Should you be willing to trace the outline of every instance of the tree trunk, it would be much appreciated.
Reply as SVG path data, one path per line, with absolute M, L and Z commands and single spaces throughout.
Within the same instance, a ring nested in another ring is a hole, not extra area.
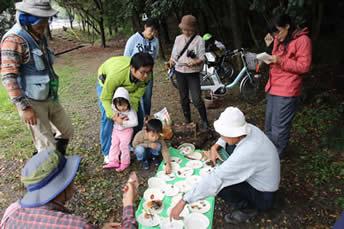
M 138 13 L 134 12 L 134 13 L 131 18 L 132 20 L 132 24 L 135 31 L 141 31 L 142 29 L 140 23 L 140 19 L 138 15 Z
M 317 1 L 313 4 L 312 5 L 312 40 L 314 41 L 318 39 L 320 32 L 321 25 L 323 14 L 323 2 L 321 1 Z
M 160 36 L 158 37 L 159 43 L 160 48 L 159 46 L 159 51 L 160 57 L 164 60 L 166 60 L 165 51 L 164 49 L 162 40 Z
M 250 32 L 252 40 L 253 40 L 256 47 L 257 48 L 259 48 L 259 43 L 256 37 L 251 21 L 249 15 L 247 18 L 247 22 Z
M 106 46 L 106 39 L 105 34 L 104 21 L 103 16 L 100 16 L 99 25 L 99 29 L 101 37 L 101 45 L 104 49 Z
M 242 44 L 241 39 L 242 38 L 241 33 L 239 26 L 238 19 L 236 3 L 236 0 L 230 0 L 229 5 L 230 3 L 230 13 L 229 11 L 230 16 L 230 20 L 232 32 L 233 40 L 234 44 L 234 48 L 241 48 Z
M 160 32 L 162 33 L 159 33 L 163 36 L 163 40 L 166 42 L 164 43 L 171 44 L 171 39 L 170 41 L 168 26 L 165 18 L 164 17 L 161 21 L 160 26 Z

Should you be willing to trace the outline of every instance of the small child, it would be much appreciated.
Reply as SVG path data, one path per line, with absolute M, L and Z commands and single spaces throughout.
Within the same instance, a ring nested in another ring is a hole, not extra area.
M 149 160 L 151 159 L 155 165 L 159 165 L 161 161 L 161 153 L 166 164 L 165 170 L 166 174 L 171 173 L 171 166 L 169 152 L 167 146 L 165 142 L 161 137 L 162 131 L 162 122 L 158 119 L 150 119 L 145 125 L 144 129 L 138 132 L 135 136 L 132 144 L 135 149 L 135 153 L 138 161 L 141 161 L 144 170 L 149 170 Z
M 137 126 L 138 123 L 137 114 L 130 106 L 130 102 L 129 95 L 128 91 L 123 87 L 119 87 L 115 92 L 112 103 L 112 108 L 114 112 L 113 120 L 114 124 L 112 135 L 111 147 L 109 153 L 109 163 L 103 166 L 103 168 L 108 169 L 116 168 L 116 172 L 120 172 L 126 169 L 130 164 L 130 154 L 129 145 L 132 138 L 133 132 L 133 127 Z

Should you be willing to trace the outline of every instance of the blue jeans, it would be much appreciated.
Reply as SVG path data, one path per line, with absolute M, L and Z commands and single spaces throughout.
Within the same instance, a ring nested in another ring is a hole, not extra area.
M 112 120 L 107 118 L 106 115 L 105 110 L 101 102 L 100 97 L 102 90 L 102 86 L 97 83 L 96 90 L 97 90 L 98 102 L 99 107 L 101 114 L 100 133 L 100 139 L 101 151 L 104 156 L 107 156 L 109 153 L 111 145 L 113 125 L 113 121 Z
M 148 83 L 146 87 L 145 92 L 142 98 L 141 102 L 141 106 L 143 109 L 144 116 L 150 115 L 151 109 L 151 103 L 153 87 L 153 77 Z
M 145 161 L 151 159 L 152 157 L 156 157 L 160 156 L 161 152 L 161 146 L 159 143 L 157 149 L 154 149 L 146 147 L 146 148 L 140 145 L 136 146 L 135 151 L 136 156 L 138 161 Z
M 297 110 L 298 105 L 299 97 L 288 97 L 278 96 L 267 94 L 267 101 L 265 117 L 265 133 L 274 144 L 276 147 L 279 155 L 283 154 L 288 145 L 292 123 L 294 117 Z

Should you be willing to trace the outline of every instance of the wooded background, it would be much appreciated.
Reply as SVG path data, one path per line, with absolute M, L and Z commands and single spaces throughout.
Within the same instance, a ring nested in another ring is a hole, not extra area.
M 90 33 L 94 33 L 100 38 L 101 44 L 105 48 L 107 40 L 115 35 L 120 31 L 127 31 L 129 36 L 133 31 L 142 31 L 142 17 L 145 13 L 149 17 L 157 17 L 160 22 L 160 33 L 159 38 L 164 47 L 170 47 L 179 31 L 178 26 L 181 17 L 186 14 L 192 14 L 198 18 L 200 35 L 208 32 L 215 35 L 216 39 L 222 41 L 231 49 L 242 47 L 263 51 L 264 47 L 263 38 L 268 31 L 269 25 L 274 14 L 282 12 L 288 13 L 300 27 L 309 26 L 314 48 L 314 63 L 327 63 L 336 64 L 343 63 L 343 48 L 342 41 L 344 37 L 344 2 L 336 0 L 219 0 L 104 0 L 55 0 L 58 5 L 63 8 L 71 23 L 76 20 L 80 23 L 81 29 Z M 0 26 L 0 34 L 3 34 L 14 21 L 14 0 L 0 0 Z

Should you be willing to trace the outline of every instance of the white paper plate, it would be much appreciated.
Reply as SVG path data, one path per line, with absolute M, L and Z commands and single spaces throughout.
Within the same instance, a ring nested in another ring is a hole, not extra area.
M 166 174 L 165 171 L 160 171 L 157 173 L 157 177 L 162 179 L 167 182 L 170 181 L 174 180 L 176 177 L 175 173 L 173 172 L 170 174 Z
M 189 183 L 184 180 L 185 181 L 180 181 L 174 184 L 180 189 L 178 190 L 182 193 L 184 193 L 192 189 L 192 187 Z
M 156 177 L 152 177 L 148 179 L 148 186 L 149 188 L 153 188 L 162 189 L 166 184 L 166 183 L 163 179 Z
M 177 195 L 173 197 L 172 197 L 171 201 L 171 205 L 169 206 L 173 207 L 182 199 L 183 195 L 181 194 L 179 194 Z
M 184 222 L 181 220 L 172 220 L 171 222 L 169 218 L 161 218 L 160 223 L 160 229 L 183 229 L 184 227 Z
M 191 153 L 185 156 L 187 159 L 194 160 L 201 160 L 203 156 L 202 155 L 200 152 L 194 152 L 192 153 Z
M 164 196 L 164 195 L 160 189 L 153 188 L 149 188 L 144 192 L 144 196 L 143 194 L 145 200 L 163 200 Z
M 180 164 L 182 161 L 182 159 L 178 157 L 172 157 L 170 158 L 172 163 L 175 163 Z
M 209 211 L 211 207 L 209 202 L 206 200 L 202 200 L 189 204 L 189 206 L 188 207 L 191 212 L 194 212 L 203 213 L 203 214 Z
M 184 178 L 191 176 L 193 173 L 194 172 L 192 168 L 184 167 L 185 168 L 180 168 L 176 173 L 177 177 Z
M 180 165 L 179 164 L 175 162 L 171 162 L 172 173 L 173 172 L 175 172 L 180 169 Z M 163 168 L 165 171 L 166 164 L 165 162 Z
M 188 167 L 194 169 L 198 169 L 203 167 L 203 162 L 199 160 L 190 160 L 186 163 L 186 167 Z
M 195 146 L 193 144 L 189 143 L 185 143 L 181 144 L 178 148 L 179 151 L 180 149 L 181 154 L 186 155 L 190 154 L 190 153 L 194 152 L 195 148 Z
M 204 229 L 208 228 L 208 227 L 210 223 L 209 219 L 204 215 L 200 213 L 191 213 L 191 214 L 187 216 L 184 220 L 184 224 L 186 229 Z
M 164 208 L 163 202 L 160 208 L 158 209 L 150 208 L 148 207 L 148 203 L 152 201 L 145 201 L 143 204 L 143 208 L 147 210 L 149 212 L 153 214 L 158 214 L 162 212 Z
M 153 215 L 152 217 L 146 218 L 144 217 L 145 213 L 143 213 L 137 217 L 137 221 L 142 225 L 146 227 L 152 227 L 156 226 L 160 224 L 160 219 L 158 215 Z
M 177 186 L 173 184 L 167 184 L 163 187 L 163 191 L 166 196 L 174 196 L 178 194 L 179 192 L 179 190 L 178 186 Z

